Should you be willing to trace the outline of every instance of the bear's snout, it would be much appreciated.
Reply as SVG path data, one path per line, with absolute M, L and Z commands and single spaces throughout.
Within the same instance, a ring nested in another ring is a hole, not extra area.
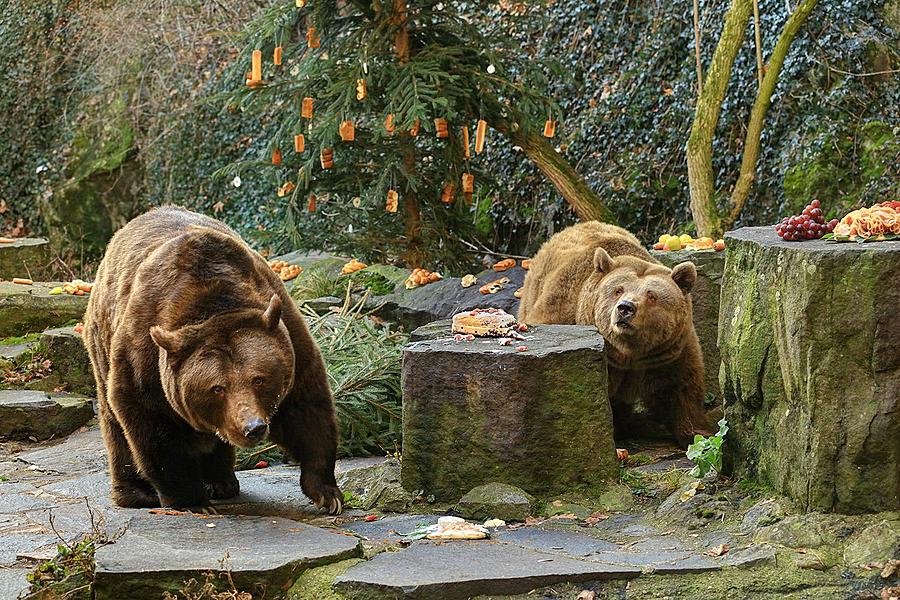
M 633 302 L 628 300 L 621 300 L 616 306 L 616 312 L 619 325 L 620 324 L 625 323 L 629 323 L 635 315 L 637 308 Z
M 262 420 L 257 418 L 246 423 L 243 432 L 247 439 L 253 442 L 259 442 L 268 434 L 268 425 Z

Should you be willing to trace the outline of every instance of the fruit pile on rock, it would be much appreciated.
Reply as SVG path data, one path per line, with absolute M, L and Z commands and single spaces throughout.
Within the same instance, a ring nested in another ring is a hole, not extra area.
M 886 201 L 867 208 L 863 208 L 852 211 L 842 218 L 833 229 L 835 241 L 855 241 L 890 240 L 900 236 L 900 202 L 894 201 Z
M 688 234 L 677 235 L 663 234 L 658 241 L 653 247 L 654 250 L 669 251 L 675 251 L 684 249 L 693 250 L 710 250 L 721 251 L 725 249 L 725 244 L 724 240 L 720 239 L 716 241 L 709 237 L 702 237 L 695 239 Z
M 83 281 L 79 279 L 76 279 L 71 282 L 63 284 L 63 286 L 55 287 L 49 291 L 49 295 L 57 295 L 65 293 L 71 295 L 84 295 L 88 293 L 92 290 L 92 284 Z
M 783 239 L 787 241 L 800 241 L 818 239 L 832 232 L 838 224 L 838 220 L 834 219 L 826 223 L 821 209 L 819 200 L 814 200 L 805 207 L 801 215 L 786 217 L 775 226 L 776 233 Z
M 405 282 L 406 289 L 411 289 L 441 280 L 442 276 L 437 272 L 430 272 L 422 268 L 415 268 Z

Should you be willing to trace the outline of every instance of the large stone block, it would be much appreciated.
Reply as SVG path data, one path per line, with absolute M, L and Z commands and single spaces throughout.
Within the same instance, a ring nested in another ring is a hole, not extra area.
M 603 339 L 593 326 L 539 325 L 529 330 L 528 340 L 503 347 L 493 338 L 456 343 L 451 336 L 414 342 L 405 348 L 402 375 L 403 397 L 403 443 L 402 484 L 408 491 L 422 490 L 440 500 L 455 501 L 472 488 L 492 481 L 513 484 L 536 496 L 571 492 L 573 488 L 596 486 L 617 476 L 611 412 L 607 396 L 607 373 Z M 516 351 L 521 344 L 528 347 L 527 351 Z M 443 330 L 449 335 L 449 320 Z
M 82 320 L 88 301 L 87 295 L 79 296 L 65 294 L 49 295 L 49 291 L 62 284 L 57 282 L 37 283 L 26 285 L 0 282 L 0 338 L 40 332 L 49 328 L 62 326 L 71 321 Z
M 49 243 L 46 239 L 38 238 L 17 238 L 14 242 L 0 244 L 0 280 L 9 280 L 16 277 L 38 279 L 45 277 L 49 273 L 52 260 Z
M 900 323 L 900 241 L 842 245 L 825 241 L 783 242 L 770 227 L 743 228 L 727 235 L 728 250 L 722 288 L 719 342 L 723 362 L 722 381 L 726 415 L 731 427 L 725 446 L 728 461 L 734 474 L 756 477 L 794 499 L 803 509 L 852 513 L 898 509 L 900 502 Z
M 94 416 L 92 401 L 88 398 L 64 394 L 50 394 L 39 391 L 13 390 L 0 390 L 0 438 L 22 439 L 32 437 L 40 440 L 68 435 L 83 425 Z
M 41 336 L 37 351 L 43 357 L 51 361 L 51 372 L 45 377 L 27 386 L 31 389 L 38 389 L 47 391 L 60 390 L 92 397 L 96 395 L 96 386 L 88 354 L 81 335 L 75 332 L 73 326 L 45 331 Z
M 680 263 L 689 261 L 695 264 L 698 276 L 697 281 L 691 293 L 692 301 L 694 326 L 700 341 L 704 361 L 706 390 L 714 396 L 720 404 L 722 397 L 719 381 L 719 373 L 721 360 L 717 342 L 721 284 L 725 261 L 725 253 L 708 250 L 698 251 L 683 250 L 667 252 L 654 251 L 652 255 L 666 266 L 671 268 Z

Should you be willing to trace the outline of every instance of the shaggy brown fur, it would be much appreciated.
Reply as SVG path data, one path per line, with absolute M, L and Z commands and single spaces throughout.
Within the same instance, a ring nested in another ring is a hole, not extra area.
M 656 417 L 669 426 L 682 445 L 689 443 L 695 433 L 708 434 L 708 423 L 703 411 L 704 387 L 702 354 L 693 325 L 690 292 L 696 280 L 696 268 L 688 261 L 670 270 L 655 261 L 634 236 L 621 228 L 597 222 L 588 222 L 573 226 L 555 235 L 544 244 L 533 260 L 525 281 L 518 319 L 527 323 L 594 324 L 608 343 L 610 397 L 616 417 L 618 435 L 631 435 L 638 432 L 620 430 L 629 406 L 639 397 Z
M 86 312 L 84 338 L 92 363 L 98 389 L 99 417 L 109 457 L 113 501 L 125 507 L 204 507 L 213 499 L 238 495 L 239 485 L 234 472 L 234 446 L 251 447 L 267 435 L 301 463 L 300 485 L 305 494 L 332 513 L 340 512 L 343 503 L 334 476 L 337 435 L 334 406 L 322 358 L 300 313 L 264 259 L 246 245 L 236 233 L 218 221 L 180 208 L 168 207 L 148 211 L 114 234 L 99 268 Z

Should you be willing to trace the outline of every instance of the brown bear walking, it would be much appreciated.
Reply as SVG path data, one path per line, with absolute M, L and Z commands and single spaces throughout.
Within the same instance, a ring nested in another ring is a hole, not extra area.
M 85 318 L 84 336 L 97 382 L 100 423 L 108 453 L 113 502 L 124 507 L 205 507 L 213 499 L 237 496 L 240 486 L 234 474 L 234 446 L 251 447 L 268 435 L 301 463 L 300 485 L 306 495 L 333 514 L 342 511 L 342 497 L 334 478 L 337 435 L 334 406 L 322 358 L 300 314 L 275 272 L 231 230 L 217 220 L 179 208 L 165 207 L 148 211 L 115 233 L 98 270 Z
M 621 430 L 629 405 L 639 397 L 655 417 L 669 426 L 682 446 L 691 443 L 694 433 L 709 434 L 707 420 L 703 411 L 704 385 L 702 354 L 693 325 L 690 292 L 697 278 L 695 266 L 687 261 L 670 270 L 653 259 L 634 236 L 622 228 L 597 222 L 588 222 L 573 226 L 555 235 L 544 244 L 531 263 L 524 285 L 518 317 L 523 323 L 594 324 L 608 343 L 610 397 L 614 411 L 618 436 L 637 433 Z

